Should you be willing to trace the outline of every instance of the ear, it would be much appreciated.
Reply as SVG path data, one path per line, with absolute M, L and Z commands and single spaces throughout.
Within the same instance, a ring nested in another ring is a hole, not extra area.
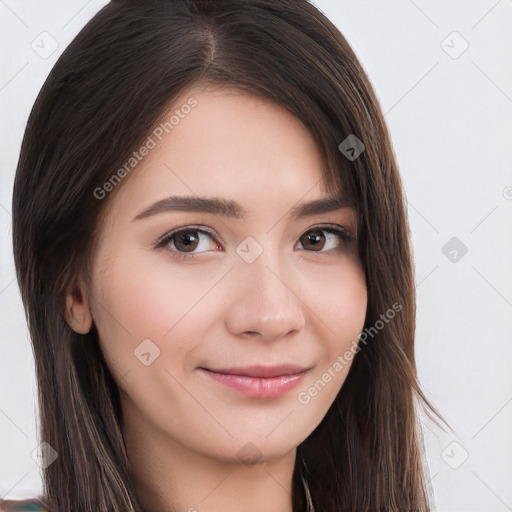
M 69 286 L 66 292 L 66 319 L 71 328 L 76 332 L 80 334 L 88 334 L 92 325 L 92 317 L 89 306 L 88 298 L 85 287 L 81 281 L 73 286 Z

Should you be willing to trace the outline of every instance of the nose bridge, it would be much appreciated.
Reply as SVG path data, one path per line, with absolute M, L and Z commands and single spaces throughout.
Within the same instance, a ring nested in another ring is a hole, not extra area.
M 280 308 L 284 308 L 290 301 L 290 287 L 292 283 L 287 282 L 289 272 L 286 272 L 283 266 L 282 257 L 275 251 L 267 249 L 253 263 L 249 264 L 247 268 L 243 270 L 244 274 L 248 274 L 248 278 L 252 283 L 253 294 L 260 300 L 266 301 L 267 304 L 277 306 L 276 313 Z
M 255 260 L 249 263 L 241 257 L 234 267 L 236 290 L 233 294 L 228 316 L 228 327 L 234 334 L 251 333 L 257 333 L 262 337 L 269 340 L 282 338 L 292 331 L 298 331 L 303 328 L 305 322 L 302 309 L 302 303 L 296 296 L 293 291 L 292 273 L 287 271 L 287 267 L 279 251 L 267 246 Z

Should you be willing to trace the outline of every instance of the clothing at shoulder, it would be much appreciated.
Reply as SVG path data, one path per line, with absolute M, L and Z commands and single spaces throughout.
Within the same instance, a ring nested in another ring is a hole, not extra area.
M 16 500 L 0 499 L 0 512 L 47 512 L 47 510 L 44 506 L 40 501 L 36 499 Z

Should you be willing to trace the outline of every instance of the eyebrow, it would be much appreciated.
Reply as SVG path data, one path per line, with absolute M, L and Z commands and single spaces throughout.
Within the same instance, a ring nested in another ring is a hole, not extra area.
M 214 197 L 182 196 L 171 196 L 158 201 L 146 208 L 132 219 L 133 221 L 142 219 L 165 212 L 174 211 L 200 212 L 205 213 L 225 216 L 231 218 L 242 220 L 246 219 L 248 212 L 242 205 L 233 200 Z M 298 219 L 354 207 L 355 203 L 352 199 L 347 197 L 329 196 L 297 205 L 292 208 L 288 215 L 288 219 Z

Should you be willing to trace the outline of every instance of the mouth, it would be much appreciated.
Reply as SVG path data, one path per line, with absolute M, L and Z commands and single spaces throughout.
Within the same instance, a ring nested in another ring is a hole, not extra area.
M 309 369 L 293 365 L 281 365 L 279 366 L 255 366 L 240 368 L 212 369 L 202 367 L 198 369 L 210 378 L 219 383 L 236 390 L 249 397 L 258 398 L 271 398 L 283 395 L 296 386 L 303 380 L 304 375 Z

